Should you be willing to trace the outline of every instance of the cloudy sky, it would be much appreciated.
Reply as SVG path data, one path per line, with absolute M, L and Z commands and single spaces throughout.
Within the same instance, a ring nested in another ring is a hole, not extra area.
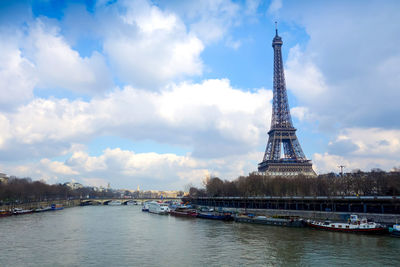
M 389 170 L 400 165 L 400 25 L 399 21 L 400 1 L 232 1 L 226 0 L 176 1 L 9 1 L 3 0 L 0 6 L 0 173 L 45 180 L 49 183 L 76 181 L 88 185 L 105 185 L 109 182 L 113 188 L 170 189 L 182 190 L 189 184 L 200 185 L 203 178 L 211 174 L 228 180 L 255 171 L 264 154 L 271 117 L 273 51 L 271 45 L 274 34 L 274 21 L 278 21 L 279 32 L 282 37 L 286 79 L 292 115 L 300 142 L 307 157 L 311 159 L 318 173 L 339 171 L 337 165 L 346 165 L 345 170 L 378 168 Z

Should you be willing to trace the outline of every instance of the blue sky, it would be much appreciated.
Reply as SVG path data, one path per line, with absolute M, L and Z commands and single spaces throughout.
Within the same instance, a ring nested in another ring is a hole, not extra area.
M 345 165 L 347 170 L 380 168 L 386 170 L 400 167 L 400 124 L 398 119 L 400 90 L 400 28 L 397 17 L 400 6 L 397 1 L 268 1 L 250 0 L 246 1 L 212 0 L 194 1 L 1 1 L 0 6 L 0 124 L 0 171 L 12 175 L 44 180 L 50 183 L 77 181 L 87 185 L 111 185 L 116 188 L 171 189 L 184 189 L 190 184 L 199 185 L 206 176 L 216 175 L 224 179 L 234 179 L 255 170 L 264 153 L 271 116 L 273 53 L 271 45 L 276 20 L 284 43 L 283 52 L 286 79 L 292 116 L 302 148 L 318 173 L 338 171 L 337 165 Z

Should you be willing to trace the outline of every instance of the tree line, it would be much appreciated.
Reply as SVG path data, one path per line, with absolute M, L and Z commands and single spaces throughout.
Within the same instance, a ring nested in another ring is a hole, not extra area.
M 389 196 L 400 195 L 400 172 L 385 172 L 378 169 L 374 169 L 369 172 L 355 171 L 351 173 L 347 173 L 342 176 L 337 175 L 333 173 L 323 174 L 316 177 L 309 177 L 302 175 L 291 177 L 275 177 L 264 175 L 258 175 L 254 173 L 247 176 L 241 176 L 232 181 L 227 180 L 223 180 L 217 177 L 206 178 L 203 182 L 204 188 L 191 187 L 188 194 L 192 197 L 213 197 L 236 196 L 244 197 L 257 196 L 358 196 L 371 196 L 376 195 Z
M 24 178 L 10 177 L 7 182 L 0 182 L 0 204 L 20 203 L 24 203 L 42 201 L 47 201 L 67 199 L 89 198 L 104 197 L 113 197 L 116 193 L 111 190 L 101 192 L 97 191 L 92 187 L 86 187 L 75 189 L 74 190 L 64 184 L 56 184 L 50 185 L 42 181 L 34 181 L 30 178 Z

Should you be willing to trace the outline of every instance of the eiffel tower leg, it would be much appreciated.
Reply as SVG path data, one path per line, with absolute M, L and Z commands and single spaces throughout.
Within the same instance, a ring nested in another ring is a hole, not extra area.
M 264 156 L 263 161 L 269 160 L 269 154 L 270 156 L 273 149 L 273 140 L 274 139 L 270 138 L 269 137 L 266 149 Z
M 277 136 L 275 132 L 274 134 L 273 143 L 273 151 L 271 160 L 276 160 L 280 159 L 281 153 L 281 140 L 280 136 Z

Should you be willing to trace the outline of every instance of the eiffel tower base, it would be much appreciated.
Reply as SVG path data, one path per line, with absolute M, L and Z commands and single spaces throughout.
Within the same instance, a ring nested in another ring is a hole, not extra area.
M 264 161 L 258 164 L 258 172 L 260 175 L 277 176 L 293 176 L 302 175 L 315 177 L 316 175 L 312 167 L 312 164 L 310 160 L 307 160 L 303 162 L 298 162 L 276 161 Z

